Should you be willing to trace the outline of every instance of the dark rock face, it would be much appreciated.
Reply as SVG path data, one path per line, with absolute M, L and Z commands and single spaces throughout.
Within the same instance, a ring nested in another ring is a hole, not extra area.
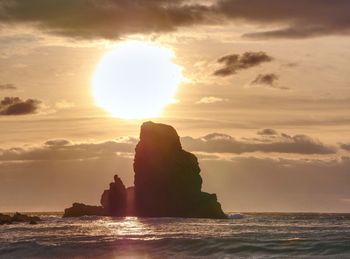
M 0 214 L 0 225 L 5 224 L 11 224 L 12 222 L 12 217 L 8 215 Z
M 95 206 L 87 205 L 80 203 L 73 203 L 72 207 L 65 209 L 63 218 L 64 217 L 71 217 L 90 216 L 107 216 L 107 215 L 104 209 L 100 206 Z
M 223 212 L 215 194 L 209 194 L 201 191 L 202 183 L 202 179 L 200 175 L 200 170 L 196 156 L 182 149 L 179 136 L 174 128 L 168 125 L 150 122 L 146 122 L 141 127 L 140 140 L 136 147 L 135 152 L 134 167 L 135 175 L 134 182 L 135 186 L 126 189 L 120 178 L 116 175 L 108 190 L 104 191 L 101 198 L 101 206 L 91 206 L 78 203 L 74 203 L 72 207 L 65 210 L 64 217 L 77 217 L 87 215 L 112 216 L 168 217 L 227 218 Z
M 127 194 L 126 207 L 126 215 L 129 216 L 136 216 L 135 201 L 135 193 L 134 189 L 136 189 L 132 186 L 133 187 L 128 187 L 126 190 Z
M 101 204 L 105 211 L 106 211 L 107 215 L 114 216 L 125 216 L 126 214 L 126 206 L 127 194 L 126 189 L 123 183 L 120 178 L 116 175 L 114 177 L 114 182 L 110 183 L 110 187 L 109 190 L 105 190 L 102 195 L 101 200 Z
M 100 206 L 95 206 L 87 205 L 80 203 L 74 203 L 72 207 L 65 209 L 64 217 L 69 217 L 92 216 L 92 215 L 99 216 L 126 216 L 127 196 L 127 192 L 125 187 L 118 175 L 114 175 L 114 182 L 110 183 L 109 189 L 104 191 L 101 197 L 101 203 L 102 207 Z
M 175 129 L 168 125 L 146 122 L 141 127 L 140 140 L 136 147 L 136 151 L 134 163 L 135 179 L 135 197 L 136 213 L 138 216 L 157 217 L 192 217 L 215 218 L 226 218 L 217 199 L 215 194 L 201 193 L 202 179 L 200 175 L 200 170 L 196 156 L 182 149 L 179 137 Z

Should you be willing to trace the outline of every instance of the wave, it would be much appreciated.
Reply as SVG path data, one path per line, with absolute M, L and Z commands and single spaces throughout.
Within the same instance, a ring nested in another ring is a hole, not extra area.
M 87 217 L 66 219 L 57 216 L 53 217 L 45 217 L 38 225 L 18 224 L 0 226 L 0 257 L 11 258 L 113 258 L 117 257 L 142 258 L 158 258 L 177 257 L 182 258 L 201 257 L 215 258 L 248 257 L 264 258 L 303 257 L 327 258 L 334 257 L 341 258 L 350 257 L 350 219 L 349 215 L 264 214 L 238 213 L 229 213 L 229 220 L 165 218 L 129 218 Z
M 244 218 L 244 215 L 239 213 L 231 213 L 227 214 L 228 218 L 231 219 L 240 219 Z
M 167 257 L 176 255 L 180 258 L 185 257 L 213 257 L 220 258 L 228 255 L 243 256 L 253 256 L 257 257 L 262 256 L 287 256 L 291 257 L 300 256 L 308 256 L 312 257 L 349 255 L 350 249 L 347 242 L 335 244 L 303 240 L 299 240 L 298 245 L 290 240 L 272 240 L 268 242 L 252 242 L 248 240 L 239 238 L 217 239 L 184 239 L 165 238 L 156 240 L 145 240 L 119 239 L 112 242 L 97 241 L 93 242 L 74 242 L 46 245 L 36 241 L 18 242 L 10 244 L 0 249 L 0 255 L 9 258 L 35 257 L 39 258 L 56 257 L 83 257 L 94 258 L 92 257 L 106 258 L 118 256 L 126 256 L 147 255 L 153 257 Z

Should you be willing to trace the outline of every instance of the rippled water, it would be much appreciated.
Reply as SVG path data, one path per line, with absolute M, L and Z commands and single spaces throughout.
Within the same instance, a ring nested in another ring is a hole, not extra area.
M 128 258 L 194 258 L 198 257 L 217 258 L 238 258 L 243 257 L 266 258 L 292 258 L 299 257 L 350 258 L 350 214 L 232 214 L 230 219 L 224 220 L 192 219 L 162 218 L 132 218 L 86 217 L 71 219 L 62 219 L 60 215 L 42 215 L 43 221 L 37 225 L 19 224 L 0 226 L 0 258 L 113 258 L 117 257 Z

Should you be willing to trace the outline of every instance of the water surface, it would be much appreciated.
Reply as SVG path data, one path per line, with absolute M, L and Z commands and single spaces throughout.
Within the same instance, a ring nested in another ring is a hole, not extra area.
M 218 258 L 244 258 L 248 257 L 261 258 L 296 258 L 300 257 L 329 258 L 350 258 L 350 214 L 270 214 L 266 213 L 256 214 L 231 214 L 230 219 L 224 220 L 196 219 L 166 218 L 135 218 L 131 217 L 123 218 L 97 217 L 63 218 L 59 215 L 49 214 L 41 215 L 43 221 L 37 225 L 31 225 L 24 223 L 0 226 L 0 258 L 113 258 L 117 257 L 126 258 Z

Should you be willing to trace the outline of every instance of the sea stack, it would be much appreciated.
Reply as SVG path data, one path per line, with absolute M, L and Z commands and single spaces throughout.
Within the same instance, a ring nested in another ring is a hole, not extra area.
M 107 215 L 114 216 L 124 216 L 126 215 L 126 211 L 127 195 L 126 189 L 122 181 L 118 176 L 119 175 L 115 175 L 114 178 L 114 182 L 110 183 L 110 186 L 109 190 L 105 190 L 102 195 L 101 198 L 101 204 L 104 209 L 105 210 Z
M 211 194 L 201 191 L 202 183 L 198 161 L 195 155 L 182 149 L 179 136 L 174 128 L 168 125 L 150 122 L 146 122 L 141 126 L 140 139 L 135 149 L 134 166 L 134 186 L 126 188 L 119 177 L 116 175 L 108 190 L 104 191 L 101 198 L 101 206 L 91 206 L 78 203 L 74 203 L 72 207 L 65 210 L 64 217 L 73 217 L 87 215 L 124 216 L 157 217 L 213 218 L 218 219 L 227 218 L 221 208 L 220 204 L 217 200 L 216 194 Z
M 198 161 L 195 155 L 182 149 L 179 136 L 176 131 L 172 126 L 150 122 L 145 122 L 141 127 L 140 140 L 135 149 L 134 169 L 135 175 L 134 181 L 135 187 L 135 200 L 136 212 L 138 216 L 151 217 L 184 217 L 207 218 L 227 218 L 223 212 L 215 194 L 209 194 L 201 191 L 202 183 Z

